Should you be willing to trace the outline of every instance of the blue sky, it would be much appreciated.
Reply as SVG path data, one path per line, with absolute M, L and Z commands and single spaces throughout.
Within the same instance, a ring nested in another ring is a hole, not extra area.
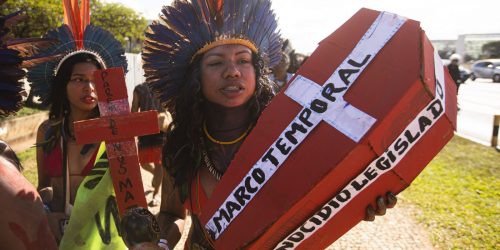
M 431 40 L 440 39 L 456 39 L 459 34 L 484 33 L 500 33 L 500 0 L 436 0 L 432 1 L 422 0 L 347 0 L 343 1 L 333 0 L 273 0 L 272 4 L 279 19 L 279 26 L 283 36 L 290 39 L 298 52 L 311 53 L 316 48 L 316 44 L 325 37 L 330 34 L 351 17 L 355 12 L 364 7 L 382 11 L 389 11 L 421 22 L 421 26 Z M 157 19 L 161 6 L 170 4 L 171 0 L 105 0 L 109 2 L 119 2 L 140 12 L 148 19 Z

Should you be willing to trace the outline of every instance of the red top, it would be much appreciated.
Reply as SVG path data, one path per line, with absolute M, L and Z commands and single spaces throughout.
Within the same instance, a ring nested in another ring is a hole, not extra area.
M 54 148 L 50 153 L 46 154 L 45 153 L 44 163 L 44 167 L 47 174 L 51 177 L 61 177 L 62 175 L 62 151 L 60 145 Z M 82 171 L 80 175 L 81 176 L 86 176 L 90 172 L 94 165 L 95 160 L 98 150 L 95 150 L 95 151 L 91 158 Z
M 203 208 L 208 201 L 208 198 L 201 184 L 199 173 L 196 178 L 192 183 L 191 186 L 190 195 L 188 199 L 184 202 L 184 207 L 199 218 L 203 209 Z M 190 249 L 189 242 L 191 242 L 192 233 L 191 232 L 188 236 L 187 240 L 185 241 L 184 248 L 185 250 Z
M 196 178 L 192 183 L 190 192 L 190 198 L 185 200 L 184 207 L 187 209 L 193 214 L 200 216 L 202 210 L 204 206 L 207 202 L 208 198 L 201 184 L 199 174 L 198 174 Z

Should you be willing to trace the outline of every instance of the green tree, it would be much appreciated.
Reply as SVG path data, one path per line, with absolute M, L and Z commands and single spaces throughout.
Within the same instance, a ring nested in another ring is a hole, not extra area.
M 12 28 L 12 36 L 25 38 L 32 37 L 41 37 L 50 29 L 60 26 L 63 22 L 63 11 L 61 3 L 61 0 L 45 0 L 41 1 L 37 0 L 7 0 L 2 9 L 1 14 L 3 15 L 24 9 L 27 17 L 21 22 Z
M 145 30 L 147 23 L 146 19 L 130 8 L 118 3 L 106 3 L 99 0 L 91 0 L 91 23 L 109 31 L 117 38 L 128 52 L 140 52 Z M 6 14 L 23 9 L 28 17 L 11 30 L 14 37 L 42 37 L 48 30 L 60 26 L 63 22 L 63 10 L 61 0 L 8 0 L 2 7 L 1 14 Z
M 500 58 L 500 41 L 492 41 L 494 42 L 489 42 L 483 45 L 482 48 L 483 55 L 487 58 Z
M 133 10 L 121 4 L 115 3 L 105 3 L 98 0 L 91 0 L 91 23 L 111 32 L 122 45 L 127 52 L 137 53 L 141 51 L 144 37 L 144 32 L 147 25 L 146 19 Z M 63 9 L 61 0 L 7 0 L 0 10 L 1 15 L 12 13 L 20 10 L 24 10 L 26 15 L 25 19 L 12 28 L 11 36 L 20 38 L 41 37 L 51 29 L 58 27 L 63 24 Z M 25 103 L 25 106 L 32 107 L 39 107 L 39 104 L 34 102 L 31 92 Z
M 124 47 L 126 51 L 136 53 L 140 52 L 142 48 L 142 42 L 144 39 L 144 32 L 147 26 L 147 22 L 145 18 L 141 16 L 135 11 L 119 3 L 103 3 L 99 1 L 95 1 L 91 9 L 92 14 L 91 21 L 94 25 L 99 26 L 111 32 L 115 37 Z

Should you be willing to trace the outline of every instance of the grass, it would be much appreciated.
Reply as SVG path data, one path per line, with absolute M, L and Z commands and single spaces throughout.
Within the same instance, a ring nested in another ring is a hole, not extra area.
M 417 208 L 414 209 L 417 220 L 424 224 L 427 228 L 435 246 L 444 249 L 500 249 L 500 175 L 500 153 L 491 148 L 474 143 L 459 137 L 454 137 L 451 141 L 426 168 L 407 190 L 398 196 L 403 201 L 401 205 L 407 205 Z M 35 148 L 30 149 L 18 154 L 25 169 L 23 173 L 32 184 L 37 185 L 36 163 Z
M 19 117 L 26 116 L 38 113 L 39 112 L 44 111 L 36 108 L 24 107 L 18 111 L 15 115 L 10 116 L 6 118 L 4 117 L 0 117 L 0 121 L 9 119 L 13 119 Z
M 451 141 L 429 165 L 406 191 L 400 195 L 402 199 L 418 207 L 417 219 L 427 227 L 434 244 L 440 248 L 447 249 L 500 249 L 500 153 L 494 149 L 474 143 L 459 137 L 454 137 Z
M 22 173 L 36 188 L 38 184 L 37 170 L 36 159 L 36 148 L 33 147 L 26 150 L 17 154 L 22 164 L 24 169 Z

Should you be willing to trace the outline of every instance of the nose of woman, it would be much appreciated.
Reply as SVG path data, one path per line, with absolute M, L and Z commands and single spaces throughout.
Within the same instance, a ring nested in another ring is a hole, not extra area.
M 227 66 L 224 72 L 224 77 L 227 78 L 236 78 L 241 76 L 241 74 L 240 69 L 239 69 L 237 64 L 233 62 L 230 62 Z
M 94 81 L 92 80 L 88 80 L 83 83 L 83 91 L 86 93 L 90 93 L 95 92 L 95 88 Z

